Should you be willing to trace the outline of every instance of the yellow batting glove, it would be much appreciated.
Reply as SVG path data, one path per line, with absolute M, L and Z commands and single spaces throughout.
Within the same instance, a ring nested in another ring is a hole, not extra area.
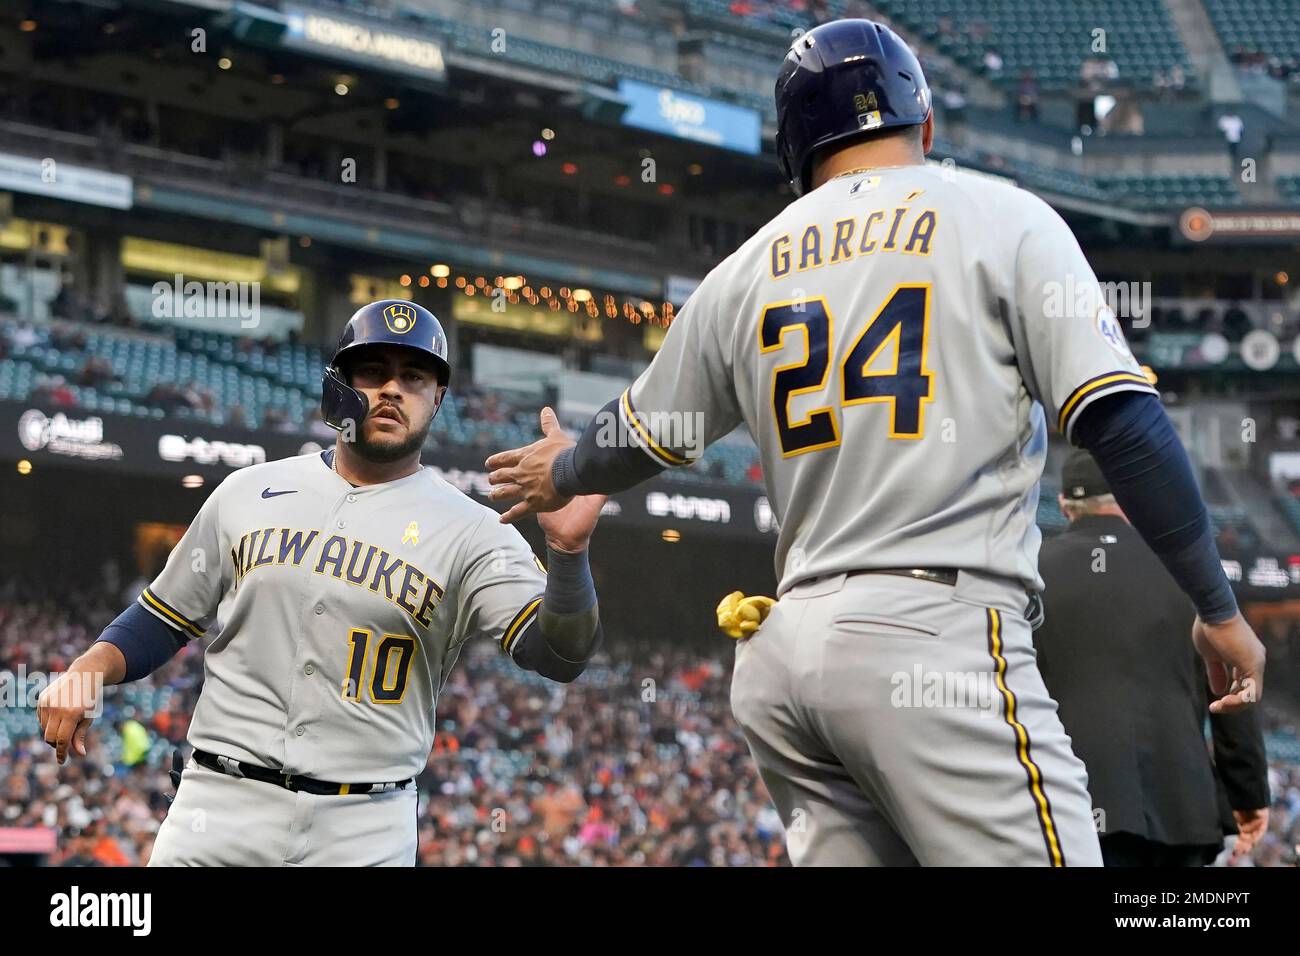
M 743 639 L 753 634 L 761 625 L 776 602 L 771 597 L 759 596 L 746 597 L 741 591 L 735 591 L 723 598 L 717 608 L 718 627 L 728 636 L 734 639 Z

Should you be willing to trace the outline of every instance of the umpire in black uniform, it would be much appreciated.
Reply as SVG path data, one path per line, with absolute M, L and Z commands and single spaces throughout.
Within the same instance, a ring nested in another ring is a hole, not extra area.
M 1193 866 L 1209 864 L 1223 848 L 1225 831 L 1239 833 L 1233 856 L 1244 855 L 1267 829 L 1269 799 L 1262 733 L 1253 707 L 1234 714 L 1209 715 L 1215 757 L 1212 765 L 1203 733 L 1211 693 L 1205 669 L 1191 642 L 1194 607 L 1124 517 L 1097 465 L 1085 451 L 1072 451 L 1063 466 L 1060 506 L 1071 527 L 1041 547 L 1040 571 L 1045 582 L 1045 622 L 1034 634 L 1040 670 L 1078 755 L 1086 765 L 1104 861 L 1109 866 Z M 1235 820 L 1220 815 L 1215 770 Z

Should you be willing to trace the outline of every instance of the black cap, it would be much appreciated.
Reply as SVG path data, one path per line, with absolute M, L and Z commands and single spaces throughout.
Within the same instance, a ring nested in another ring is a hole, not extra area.
M 1110 488 L 1102 472 L 1090 454 L 1083 450 L 1071 450 L 1061 468 L 1062 493 L 1066 499 L 1078 499 L 1109 494 Z

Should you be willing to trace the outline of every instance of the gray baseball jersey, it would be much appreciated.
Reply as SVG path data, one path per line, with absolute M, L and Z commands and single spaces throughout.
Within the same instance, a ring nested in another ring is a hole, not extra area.
M 188 736 L 193 746 L 236 759 L 340 783 L 387 782 L 412 776 L 422 771 L 433 740 L 436 699 L 466 639 L 486 634 L 509 648 L 536 617 L 546 581 L 542 567 L 518 531 L 426 469 L 396 481 L 356 488 L 335 472 L 323 452 L 248 467 L 232 474 L 212 493 L 140 603 L 186 637 L 213 635 L 205 654 L 205 680 Z
M 781 529 L 776 554 L 780 594 L 800 580 L 846 571 L 894 567 L 953 567 L 997 574 L 1039 589 L 1035 513 L 1046 448 L 1046 418 L 1069 437 L 1081 411 L 1100 396 L 1125 389 L 1153 392 L 1070 229 L 1046 203 L 1024 190 L 952 170 L 905 165 L 844 175 L 794 202 L 707 276 L 672 323 L 658 355 L 619 401 L 626 425 L 660 464 L 680 465 L 744 420 L 758 445 L 767 491 Z

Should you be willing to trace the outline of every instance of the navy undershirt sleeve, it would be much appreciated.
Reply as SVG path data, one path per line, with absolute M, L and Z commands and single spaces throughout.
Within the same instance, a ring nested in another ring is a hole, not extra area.
M 601 422 L 620 421 L 619 398 L 608 403 L 597 413 L 579 438 L 575 446 L 560 453 L 552 467 L 552 481 L 557 491 L 567 497 L 584 494 L 611 494 L 626 490 L 660 473 L 665 467 L 657 463 L 632 440 L 600 443 L 599 436 L 608 432 Z M 622 436 L 626 431 L 620 427 L 616 432 Z
M 1164 564 L 1184 592 L 1188 594 L 1202 619 L 1213 624 L 1225 621 L 1237 614 L 1237 604 L 1221 565 L 1209 516 L 1201 497 L 1188 456 L 1157 397 L 1146 392 L 1126 391 L 1100 397 L 1081 412 L 1073 432 L 1078 444 L 1090 452 L 1104 474 L 1117 501 L 1131 523 Z
M 117 646 L 125 658 L 126 670 L 124 682 L 134 681 L 149 675 L 171 659 L 184 645 L 187 639 L 137 603 L 133 603 L 107 626 L 98 640 Z

